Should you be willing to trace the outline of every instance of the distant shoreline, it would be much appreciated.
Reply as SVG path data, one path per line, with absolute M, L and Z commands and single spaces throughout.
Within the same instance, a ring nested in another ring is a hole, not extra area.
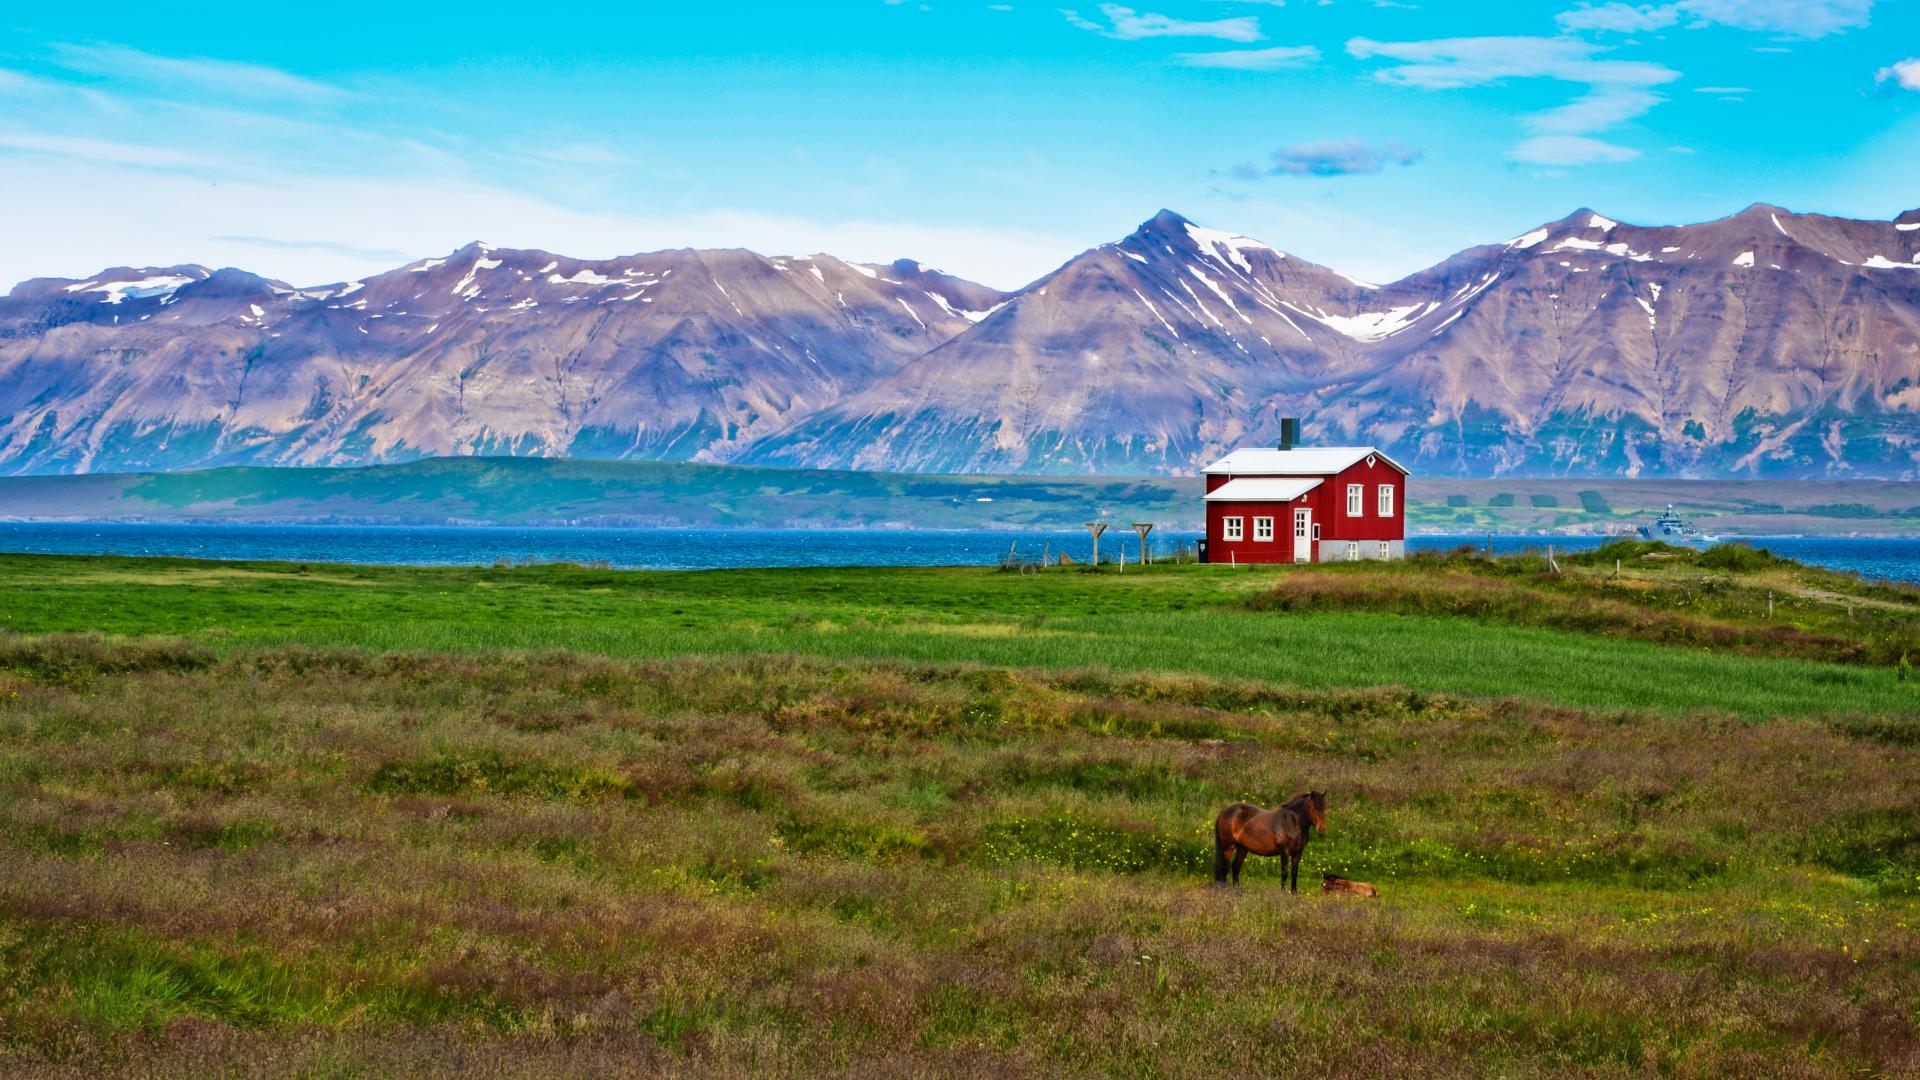
M 1164 532 L 1198 532 L 1202 519 L 1199 477 L 988 476 L 784 469 L 690 463 L 528 458 L 447 458 L 388 465 L 318 468 L 231 467 L 187 472 L 0 477 L 0 522 L 79 524 L 303 525 L 449 527 L 1009 531 L 1077 531 L 1086 520 L 1152 521 Z M 1550 537 L 1601 536 L 1633 530 L 1672 503 L 1705 531 L 1729 537 L 1801 536 L 1920 537 L 1920 481 L 1839 481 L 1414 477 L 1409 482 L 1409 535 L 1496 533 Z
M 643 530 L 702 533 L 707 531 L 830 533 L 852 532 L 931 533 L 1079 534 L 1083 531 L 1068 525 L 993 524 L 929 527 L 908 522 L 878 522 L 855 525 L 791 524 L 741 525 L 708 525 L 608 519 L 575 520 L 479 521 L 435 519 L 371 518 L 367 519 L 214 517 L 201 518 L 93 517 L 77 518 L 0 516 L 0 527 L 42 525 L 131 527 L 138 526 L 239 528 L 278 528 L 540 530 L 581 529 L 614 531 Z M 1902 531 L 1817 531 L 1753 533 L 1724 532 L 1716 534 L 1721 542 L 1754 542 L 1783 539 L 1920 539 L 1920 522 Z M 1500 538 L 1603 540 L 1613 538 L 1639 539 L 1637 532 L 1604 532 L 1572 529 L 1552 531 L 1494 528 L 1491 534 Z M 1410 538 L 1458 537 L 1466 540 L 1490 530 L 1422 528 L 1409 530 Z M 1197 526 L 1164 526 L 1155 536 L 1176 534 L 1186 537 L 1201 533 Z

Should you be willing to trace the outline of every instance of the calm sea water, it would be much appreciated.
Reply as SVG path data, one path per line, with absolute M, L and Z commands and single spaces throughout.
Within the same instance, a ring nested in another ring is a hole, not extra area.
M 1044 549 L 1086 559 L 1091 548 L 1086 532 L 534 528 L 0 523 L 0 551 L 385 564 L 454 565 L 549 561 L 604 562 L 619 567 L 677 569 L 744 567 L 862 565 L 985 565 L 1004 557 L 1011 547 L 1025 558 L 1038 559 Z M 1920 583 L 1920 538 L 1771 537 L 1750 541 L 1785 557 L 1880 578 Z M 1492 544 L 1502 553 L 1551 544 L 1564 551 L 1593 546 L 1601 537 L 1495 536 Z M 1484 544 L 1486 536 L 1416 536 L 1407 542 L 1412 550 L 1446 549 L 1465 543 Z M 1129 562 L 1138 557 L 1138 541 L 1130 530 L 1114 529 L 1102 538 L 1102 554 L 1110 555 L 1123 543 Z M 1152 548 L 1164 554 L 1177 543 L 1193 543 L 1196 533 L 1155 533 Z

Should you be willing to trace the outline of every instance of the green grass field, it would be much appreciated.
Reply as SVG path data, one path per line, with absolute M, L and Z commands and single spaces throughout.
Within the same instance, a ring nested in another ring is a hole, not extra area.
M 564 566 L 428 569 L 0 555 L 0 1071 L 12 1075 L 1245 1075 L 1905 1075 L 1920 1069 L 1920 684 L 1910 678 L 1920 594 L 1738 554 L 1705 558 L 1633 549 L 1572 564 L 1462 558 L 1258 571 L 1182 566 L 1100 572 L 872 569 L 647 573 Z M 1333 793 L 1328 832 L 1309 847 L 1301 881 L 1332 871 L 1379 885 L 1377 900 L 1280 891 L 1274 868 L 1253 860 L 1243 889 L 1214 888 L 1207 873 L 1212 814 L 1238 798 L 1270 804 L 1311 786 Z

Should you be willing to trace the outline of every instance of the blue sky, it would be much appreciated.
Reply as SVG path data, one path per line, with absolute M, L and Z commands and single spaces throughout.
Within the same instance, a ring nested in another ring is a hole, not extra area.
M 1582 206 L 1642 224 L 1706 220 L 1763 200 L 1799 210 L 1884 218 L 1920 204 L 1920 0 L 1690 0 L 1644 4 L 1221 0 L 707 3 L 539 5 L 36 5 L 0 19 L 0 280 L 87 274 L 108 265 L 233 264 L 305 285 L 354 277 L 478 239 L 593 258 L 674 246 L 744 246 L 770 253 L 826 251 L 868 261 L 907 256 L 999 286 L 1018 286 L 1085 248 L 1120 237 L 1163 206 L 1369 279 L 1394 279 L 1470 244 L 1505 239 Z

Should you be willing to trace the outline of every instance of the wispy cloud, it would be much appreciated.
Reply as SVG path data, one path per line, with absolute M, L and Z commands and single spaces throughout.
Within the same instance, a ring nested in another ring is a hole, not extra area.
M 1680 73 L 1655 62 L 1595 59 L 1605 47 L 1574 38 L 1518 37 L 1460 38 L 1388 43 L 1357 36 L 1347 43 L 1347 53 L 1359 59 L 1384 58 L 1401 62 L 1375 73 L 1375 78 L 1388 83 L 1432 89 L 1452 89 L 1483 85 L 1506 78 L 1543 77 L 1590 84 L 1655 85 L 1678 79 Z
M 198 167 L 213 164 L 208 158 L 164 148 L 90 137 L 68 136 L 34 132 L 0 133 L 0 149 L 65 157 L 104 163 L 145 167 L 175 168 Z
M 1751 92 L 1751 88 L 1730 86 L 1703 86 L 1694 89 L 1694 93 L 1726 95 L 1743 95 Z
M 1257 17 L 1243 16 L 1213 20 L 1185 20 L 1161 14 L 1138 12 L 1122 5 L 1107 3 L 1098 8 L 1108 21 L 1105 25 L 1081 16 L 1073 9 L 1062 10 L 1063 16 L 1074 26 L 1120 40 L 1133 40 L 1162 37 L 1204 37 L 1249 44 L 1262 39 Z
M 1422 150 L 1395 142 L 1389 142 L 1378 146 L 1358 139 L 1348 138 L 1304 143 L 1280 148 L 1272 152 L 1267 163 L 1243 163 L 1229 169 L 1231 174 L 1242 179 L 1254 179 L 1277 176 L 1302 176 L 1325 177 L 1379 173 L 1391 165 L 1411 165 L 1422 158 Z
M 1890 81 L 1901 88 L 1913 91 L 1920 91 L 1920 58 L 1909 58 L 1879 70 L 1876 74 L 1876 82 L 1884 84 Z
M 72 71 L 140 82 L 170 85 L 187 85 L 249 99 L 269 98 L 317 103 L 338 101 L 351 96 L 347 90 L 268 66 L 225 59 L 164 56 L 120 45 L 56 43 L 53 47 L 56 62 Z
M 1557 15 L 1558 24 L 1566 30 L 1635 33 L 1666 29 L 1690 18 L 1689 28 L 1723 25 L 1740 29 L 1811 39 L 1869 26 L 1874 0 L 1686 0 L 1660 5 L 1633 5 L 1616 0 L 1596 6 L 1582 6 Z
M 317 240 L 292 240 L 250 235 L 219 235 L 206 238 L 212 242 L 238 244 L 277 251 L 310 252 L 376 262 L 399 263 L 407 261 L 413 257 L 410 253 L 392 248 L 359 246 L 335 241 Z
M 1621 2 L 1612 2 L 1596 6 L 1584 6 L 1559 14 L 1555 19 L 1563 29 L 1571 31 L 1599 31 L 1623 33 L 1649 32 L 1669 28 L 1679 21 L 1678 5 L 1657 6 L 1651 5 L 1633 5 Z
M 1360 59 L 1383 58 L 1399 62 L 1375 72 L 1374 78 L 1391 84 L 1437 90 L 1477 87 L 1515 78 L 1545 78 L 1588 86 L 1585 93 L 1567 104 L 1529 117 L 1524 123 L 1534 134 L 1508 152 L 1513 159 L 1548 165 L 1566 165 L 1623 161 L 1639 156 L 1639 152 L 1591 137 L 1642 115 L 1665 98 L 1651 89 L 1679 78 L 1681 73 L 1657 63 L 1600 58 L 1605 47 L 1573 37 L 1488 37 L 1389 43 L 1358 37 L 1347 42 L 1348 54 Z
M 25 74 L 8 69 L 0 68 L 0 93 L 13 93 L 30 91 L 43 88 L 45 84 L 39 80 Z
M 1568 166 L 1601 163 L 1618 163 L 1632 160 L 1641 156 L 1640 151 L 1589 137 L 1563 134 L 1535 136 L 1524 140 L 1508 151 L 1508 156 L 1513 160 L 1535 164 Z
M 1303 67 L 1321 60 L 1321 51 L 1313 46 L 1280 46 L 1271 48 L 1175 54 L 1175 61 L 1186 66 L 1201 68 L 1266 71 Z
M 515 155 L 545 165 L 567 167 L 618 167 L 633 164 L 634 158 L 610 148 L 590 143 L 572 143 L 561 145 L 522 148 Z
M 1531 130 L 1544 133 L 1586 133 L 1605 130 L 1641 116 L 1665 99 L 1661 95 L 1640 87 L 1607 85 L 1595 87 L 1570 103 L 1527 118 L 1525 122 Z

